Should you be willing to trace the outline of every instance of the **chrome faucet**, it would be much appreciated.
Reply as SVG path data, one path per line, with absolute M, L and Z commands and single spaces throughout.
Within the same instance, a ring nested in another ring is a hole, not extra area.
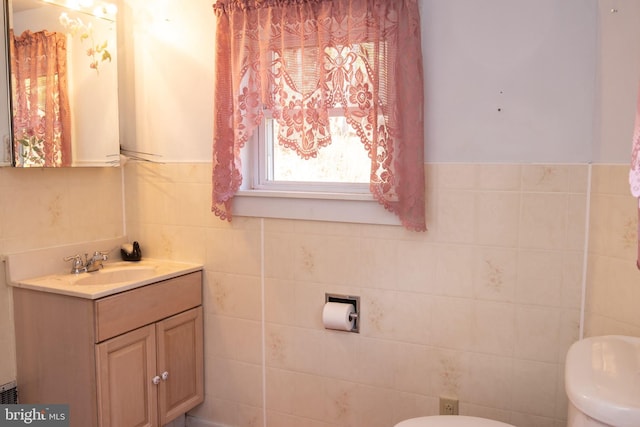
M 78 274 L 87 271 L 86 267 L 80 255 L 75 255 L 73 256 L 68 256 L 63 258 L 64 261 L 73 261 L 71 270 L 71 274 Z
M 102 263 L 108 259 L 108 251 L 106 252 L 95 251 L 91 259 L 86 253 L 83 260 L 79 254 L 71 256 L 65 257 L 63 261 L 72 261 L 71 274 L 77 274 L 85 272 L 94 272 L 104 267 Z
M 93 272 L 103 268 L 103 261 L 106 261 L 108 258 L 108 252 L 95 251 L 92 257 L 88 259 L 88 254 L 85 254 L 85 267 L 87 272 Z

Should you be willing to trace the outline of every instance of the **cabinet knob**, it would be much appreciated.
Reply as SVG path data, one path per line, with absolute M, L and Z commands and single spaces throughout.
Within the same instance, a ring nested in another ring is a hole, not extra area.
M 169 373 L 166 371 L 161 374 L 161 378 L 164 382 L 165 381 L 168 379 Z
M 160 383 L 161 379 L 161 377 L 160 376 L 156 376 L 152 378 L 152 383 L 156 385 Z

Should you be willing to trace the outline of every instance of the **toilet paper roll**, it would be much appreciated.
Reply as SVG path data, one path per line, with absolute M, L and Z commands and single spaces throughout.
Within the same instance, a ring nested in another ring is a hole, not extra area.
M 351 314 L 355 313 L 355 309 L 352 304 L 335 302 L 328 302 L 324 305 L 322 318 L 325 328 L 338 330 L 351 331 L 354 327 L 355 323 L 355 319 L 350 318 Z

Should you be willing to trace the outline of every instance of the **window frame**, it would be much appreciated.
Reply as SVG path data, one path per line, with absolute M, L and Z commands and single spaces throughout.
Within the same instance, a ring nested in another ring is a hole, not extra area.
M 370 191 L 368 183 L 331 183 L 291 181 L 265 182 L 266 174 L 266 163 L 261 165 L 266 155 L 266 130 L 269 114 L 265 113 L 265 119 L 254 131 L 253 135 L 241 151 L 243 184 L 234 198 L 234 215 L 239 216 L 290 219 L 339 222 L 401 226 L 400 219 L 376 201 Z

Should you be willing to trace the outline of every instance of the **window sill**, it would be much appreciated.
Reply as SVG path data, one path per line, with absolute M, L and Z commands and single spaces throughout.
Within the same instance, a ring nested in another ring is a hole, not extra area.
M 233 215 L 240 216 L 324 221 L 388 225 L 401 225 L 397 216 L 385 210 L 383 206 L 376 202 L 370 194 L 321 193 L 309 192 L 294 192 L 259 190 L 240 190 L 234 198 Z

